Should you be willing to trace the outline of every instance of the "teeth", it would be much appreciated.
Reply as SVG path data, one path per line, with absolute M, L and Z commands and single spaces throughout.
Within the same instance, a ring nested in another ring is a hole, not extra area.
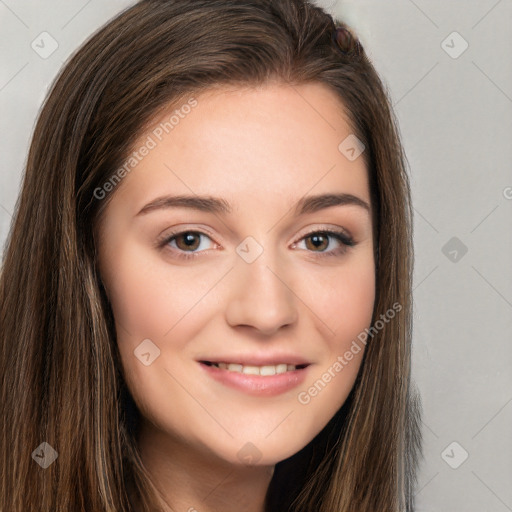
M 266 376 L 284 373 L 284 372 L 296 370 L 296 365 L 292 365 L 284 363 L 276 365 L 254 366 L 249 365 L 245 366 L 240 364 L 229 363 L 218 362 L 220 363 L 211 363 L 215 366 L 221 369 L 251 375 L 259 375 Z
M 242 371 L 242 373 L 247 374 L 255 375 L 259 375 L 260 373 L 260 368 L 255 366 L 243 366 Z
M 277 371 L 276 367 L 274 366 L 262 366 L 259 371 L 260 375 L 275 375 Z

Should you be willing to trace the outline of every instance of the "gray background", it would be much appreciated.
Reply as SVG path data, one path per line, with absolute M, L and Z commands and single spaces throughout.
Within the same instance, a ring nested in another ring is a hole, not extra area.
M 319 0 L 320 4 L 352 24 L 389 89 L 398 118 L 410 169 L 415 214 L 414 331 L 413 373 L 423 398 L 425 455 L 419 476 L 417 512 L 501 512 L 512 511 L 512 298 L 512 138 L 512 0 L 458 1 L 411 0 L 338 2 Z M 97 28 L 132 1 L 58 0 L 0 0 L 0 102 L 1 106 L 0 243 L 4 246 L 36 115 L 49 85 L 66 58 Z M 53 44 L 59 46 L 48 56 Z

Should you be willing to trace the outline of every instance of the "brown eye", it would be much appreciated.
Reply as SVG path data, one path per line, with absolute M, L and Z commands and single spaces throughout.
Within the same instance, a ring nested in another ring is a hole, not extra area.
M 328 247 L 329 243 L 329 236 L 325 236 L 321 231 L 317 234 L 312 234 L 305 238 L 306 242 L 306 247 L 311 250 L 318 249 L 322 252 Z M 312 243 L 307 244 L 309 239 Z
M 176 241 L 176 246 L 181 250 L 196 250 L 200 243 L 200 238 L 201 234 L 200 233 L 189 231 L 191 232 L 184 232 L 174 237 Z
M 320 257 L 327 256 L 341 256 L 347 252 L 350 248 L 355 246 L 356 244 L 353 238 L 346 233 L 340 230 L 341 231 L 326 229 L 328 230 L 319 230 L 311 232 L 301 238 L 301 242 L 303 242 L 306 250 L 315 253 Z M 329 250 L 328 248 L 333 240 L 335 241 L 334 246 Z M 336 248 L 336 242 L 338 246 Z
M 174 257 L 188 259 L 200 256 L 205 249 L 207 250 L 214 247 L 216 245 L 210 236 L 205 233 L 198 231 L 191 230 L 187 231 L 174 232 L 157 241 L 157 245 L 162 249 L 166 248 Z

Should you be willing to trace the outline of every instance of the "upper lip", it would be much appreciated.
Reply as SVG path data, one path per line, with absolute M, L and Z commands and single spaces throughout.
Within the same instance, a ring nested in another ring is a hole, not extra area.
M 255 366 L 276 365 L 284 363 L 291 365 L 309 365 L 311 362 L 302 357 L 292 354 L 281 353 L 283 354 L 259 354 L 243 355 L 207 356 L 199 358 L 198 361 L 201 362 L 205 361 L 214 363 L 241 364 L 245 366 Z

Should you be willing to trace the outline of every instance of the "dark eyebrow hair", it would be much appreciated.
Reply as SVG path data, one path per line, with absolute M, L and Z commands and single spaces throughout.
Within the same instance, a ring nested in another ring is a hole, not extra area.
M 200 196 L 181 195 L 177 196 L 165 196 L 159 197 L 144 206 L 136 215 L 136 216 L 148 213 L 155 210 L 171 208 L 185 208 L 194 209 L 209 213 L 222 213 L 227 214 L 232 213 L 232 209 L 230 205 L 226 200 L 209 196 Z M 334 206 L 349 205 L 358 205 L 370 213 L 370 205 L 365 201 L 351 194 L 341 193 L 335 194 L 322 194 L 302 197 L 297 203 L 295 207 L 295 216 L 316 212 L 322 209 Z
M 370 205 L 365 201 L 358 197 L 351 194 L 343 193 L 338 193 L 336 194 L 322 194 L 302 197 L 298 202 L 295 208 L 295 214 L 298 215 L 313 213 L 322 209 L 334 206 L 353 205 L 361 207 L 368 212 L 371 210 Z

